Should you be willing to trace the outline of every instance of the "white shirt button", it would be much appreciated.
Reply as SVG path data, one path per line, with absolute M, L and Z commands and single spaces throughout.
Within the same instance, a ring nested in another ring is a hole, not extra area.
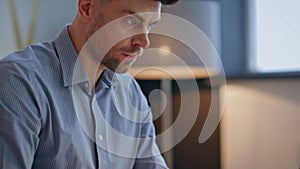
M 104 140 L 103 139 L 103 136 L 101 134 L 98 136 L 100 141 Z
M 87 81 L 85 84 L 84 84 L 86 89 L 90 88 L 89 87 L 89 85 Z

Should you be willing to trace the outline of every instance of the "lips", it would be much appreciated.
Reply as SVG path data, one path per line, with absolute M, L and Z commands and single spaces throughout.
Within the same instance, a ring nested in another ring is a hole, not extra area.
M 136 55 L 132 54 L 123 54 L 127 57 L 134 57 Z
M 139 55 L 135 54 L 129 54 L 123 53 L 123 55 L 127 58 L 135 58 Z

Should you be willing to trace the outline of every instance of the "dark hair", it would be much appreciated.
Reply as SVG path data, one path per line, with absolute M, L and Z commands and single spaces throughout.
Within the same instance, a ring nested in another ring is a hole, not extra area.
M 170 5 L 175 3 L 179 0 L 157 0 L 159 1 L 163 4 L 166 5 Z

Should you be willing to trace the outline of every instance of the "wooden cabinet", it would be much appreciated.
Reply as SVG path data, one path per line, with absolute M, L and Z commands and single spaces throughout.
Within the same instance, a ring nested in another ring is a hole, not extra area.
M 185 94 L 186 95 L 199 94 L 200 98 L 200 106 L 197 117 L 193 126 L 189 132 L 179 143 L 169 151 L 163 154 L 165 156 L 172 156 L 167 158 L 167 162 L 171 169 L 220 169 L 220 132 L 218 127 L 210 138 L 205 142 L 201 144 L 199 142 L 199 136 L 206 119 L 208 112 L 211 107 L 212 91 L 219 90 L 217 86 L 212 88 L 209 84 L 207 79 L 197 79 L 198 91 L 191 91 L 187 90 L 183 91 L 180 91 L 176 82 L 172 80 L 172 102 L 173 122 L 177 117 L 180 109 L 181 101 L 181 95 Z M 160 88 L 160 80 L 137 80 L 146 96 L 147 97 L 152 90 Z M 163 119 L 160 117 L 154 121 L 156 126 L 157 134 L 163 132 L 161 124 Z M 190 112 L 184 112 L 188 116 Z M 185 83 L 190 83 L 187 79 Z M 192 123 L 187 121 L 186 123 Z M 175 134 L 178 131 L 174 131 Z

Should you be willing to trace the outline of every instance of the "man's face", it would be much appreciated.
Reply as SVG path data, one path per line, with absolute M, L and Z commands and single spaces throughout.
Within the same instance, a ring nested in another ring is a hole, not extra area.
M 109 50 L 100 63 L 118 73 L 124 73 L 128 71 L 137 58 L 139 56 L 143 54 L 143 49 L 149 47 L 150 43 L 148 37 L 148 33 L 152 25 L 158 22 L 160 18 L 160 12 L 161 6 L 160 2 L 153 0 L 97 0 L 96 6 L 97 10 L 93 13 L 94 17 L 88 31 L 89 33 L 88 37 L 89 37 L 105 25 L 114 21 L 119 22 L 122 30 L 117 32 L 113 29 L 107 33 L 108 38 L 114 38 L 114 34 L 121 32 L 124 34 L 128 33 L 131 31 L 140 32 L 129 37 L 125 39 L 121 39 L 111 48 Z M 106 39 L 102 39 L 102 43 L 106 41 Z

